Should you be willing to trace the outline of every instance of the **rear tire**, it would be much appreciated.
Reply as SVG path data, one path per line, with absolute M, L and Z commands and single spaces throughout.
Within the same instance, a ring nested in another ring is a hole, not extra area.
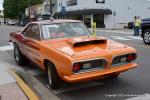
M 146 29 L 143 34 L 143 40 L 145 44 L 150 45 L 150 29 Z
M 15 43 L 14 46 L 14 56 L 16 63 L 20 66 L 24 65 L 25 63 L 26 61 L 27 63 L 27 59 L 21 52 L 18 45 Z
M 55 68 L 55 67 L 52 63 L 48 62 L 47 63 L 46 65 L 47 69 L 47 75 L 49 83 L 50 88 L 53 89 L 58 89 L 60 86 L 60 79 Z

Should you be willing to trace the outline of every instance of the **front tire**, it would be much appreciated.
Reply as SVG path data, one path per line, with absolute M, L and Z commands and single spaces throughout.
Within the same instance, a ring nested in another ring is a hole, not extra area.
M 24 65 L 27 60 L 27 59 L 21 52 L 18 45 L 15 43 L 14 46 L 14 56 L 16 63 L 20 66 Z
M 143 40 L 145 44 L 150 45 L 150 29 L 146 29 L 143 34 Z
M 58 89 L 60 85 L 60 79 L 54 66 L 52 63 L 48 62 L 46 68 L 47 66 L 47 73 L 49 84 L 51 89 Z

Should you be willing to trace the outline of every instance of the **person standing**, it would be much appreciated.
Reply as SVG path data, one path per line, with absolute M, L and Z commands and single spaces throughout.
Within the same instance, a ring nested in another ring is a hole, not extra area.
M 137 17 L 135 15 L 133 23 L 134 33 L 133 35 L 135 36 L 137 33 L 137 29 L 136 25 Z
M 141 18 L 140 17 L 140 16 L 137 17 L 138 25 L 138 32 L 137 30 L 139 36 L 140 33 L 140 30 L 142 22 Z
M 133 24 L 134 26 L 134 36 L 139 36 L 139 32 L 141 24 L 141 21 L 139 15 L 137 18 L 135 15 Z

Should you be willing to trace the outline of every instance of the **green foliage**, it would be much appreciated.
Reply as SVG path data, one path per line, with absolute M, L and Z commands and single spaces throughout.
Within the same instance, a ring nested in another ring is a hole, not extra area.
M 4 0 L 3 6 L 4 10 L 4 14 L 6 18 L 10 18 L 13 19 L 18 18 L 18 16 L 25 13 L 25 7 L 26 9 L 29 5 L 29 1 L 30 1 L 30 4 L 31 6 L 42 3 L 43 1 L 44 0 Z

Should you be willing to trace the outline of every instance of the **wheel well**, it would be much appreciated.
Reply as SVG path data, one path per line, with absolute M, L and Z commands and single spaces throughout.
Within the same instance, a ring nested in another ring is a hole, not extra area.
M 143 34 L 145 30 L 150 29 L 150 26 L 144 26 L 146 27 L 142 27 L 142 36 L 143 38 Z
M 45 72 L 47 72 L 47 68 L 46 64 L 49 62 L 53 65 L 56 70 L 55 66 L 50 60 L 46 59 L 44 60 Z
M 142 28 L 143 33 L 146 29 L 150 29 L 150 26 L 144 26 L 146 27 L 142 27 Z

